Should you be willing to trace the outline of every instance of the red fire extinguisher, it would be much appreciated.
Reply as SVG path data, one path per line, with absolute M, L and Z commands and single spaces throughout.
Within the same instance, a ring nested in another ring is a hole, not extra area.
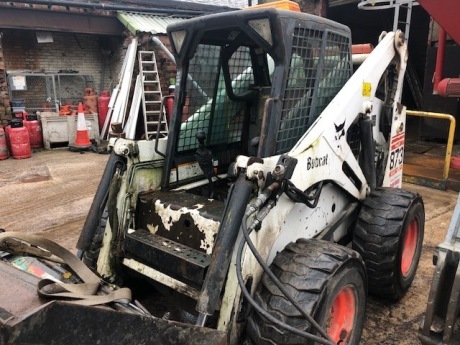
M 168 123 L 169 125 L 171 122 L 172 117 L 173 113 L 174 97 L 175 86 L 174 85 L 170 85 L 169 88 L 169 95 L 165 98 L 167 98 L 166 103 L 166 112 Z
M 30 144 L 31 148 L 41 148 L 43 145 L 43 138 L 42 131 L 41 122 L 36 114 L 32 114 L 30 115 L 26 115 L 25 119 L 23 123 L 26 128 L 27 128 L 29 136 Z
M 105 90 L 104 90 L 98 98 L 98 118 L 99 128 L 102 129 L 106 119 L 108 111 L 110 99 L 111 98 L 110 93 L 109 91 Z
M 13 158 L 18 159 L 28 158 L 31 157 L 31 150 L 28 131 L 26 127 L 24 127 L 22 119 L 15 118 L 10 121 L 10 125 L 6 127 L 7 138 L 11 147 L 11 151 Z

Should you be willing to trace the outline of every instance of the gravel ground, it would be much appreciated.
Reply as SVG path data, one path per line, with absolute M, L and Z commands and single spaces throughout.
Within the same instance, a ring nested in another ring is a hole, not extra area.
M 109 155 L 89 153 L 82 154 L 71 152 L 66 149 L 56 149 L 51 151 L 34 152 L 32 158 L 20 160 L 10 159 L 0 161 L 0 227 L 10 231 L 23 231 L 42 235 L 56 241 L 73 252 L 76 252 L 75 245 Z M 406 183 L 403 188 L 419 192 L 424 198 L 426 214 L 424 249 L 418 271 L 412 287 L 401 301 L 393 304 L 370 297 L 367 307 L 367 316 L 361 344 L 370 345 L 390 345 L 394 344 L 409 345 L 420 344 L 417 338 L 417 331 L 425 310 L 433 272 L 432 255 L 436 245 L 443 241 L 458 194 L 450 191 L 440 191 Z

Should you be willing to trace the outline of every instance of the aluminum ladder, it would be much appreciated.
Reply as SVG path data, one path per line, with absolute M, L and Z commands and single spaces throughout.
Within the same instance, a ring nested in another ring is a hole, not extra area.
M 358 4 L 358 8 L 364 10 L 375 10 L 394 9 L 393 27 L 391 31 L 395 32 L 400 29 L 404 34 L 406 40 L 409 41 L 410 28 L 413 6 L 419 6 L 418 2 L 414 0 L 363 0 Z M 412 63 L 408 62 L 405 77 L 415 102 L 417 109 L 421 109 L 423 104 L 423 96 L 421 83 L 413 67 Z
M 358 4 L 358 8 L 364 10 L 378 10 L 389 9 L 394 8 L 393 32 L 396 32 L 398 29 L 404 32 L 406 40 L 410 39 L 409 38 L 410 26 L 412 11 L 412 7 L 419 5 L 417 1 L 413 0 L 363 0 Z M 400 17 L 405 17 L 405 19 L 401 19 Z
M 158 133 L 161 138 L 168 135 L 168 127 L 162 101 L 162 94 L 155 55 L 153 51 L 139 51 L 139 72 L 142 84 L 142 109 L 144 118 L 145 134 L 145 139 L 150 140 L 155 139 Z

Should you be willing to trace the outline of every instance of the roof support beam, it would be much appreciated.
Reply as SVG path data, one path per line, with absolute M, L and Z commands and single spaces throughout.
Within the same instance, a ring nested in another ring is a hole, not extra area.
M 76 13 L 63 12 L 40 10 L 30 10 L 2 7 L 0 11 L 0 28 L 25 29 L 29 29 L 49 31 L 71 32 L 104 35 L 121 35 L 125 28 L 115 16 L 99 16 Z

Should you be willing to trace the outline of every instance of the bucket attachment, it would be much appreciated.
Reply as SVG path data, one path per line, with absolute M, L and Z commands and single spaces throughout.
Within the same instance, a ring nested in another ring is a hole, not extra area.
M 460 195 L 459 197 L 444 242 L 437 247 L 433 257 L 433 261 L 436 266 L 428 299 L 426 312 L 419 331 L 419 338 L 423 345 L 449 345 L 458 344 L 460 335 L 454 333 L 456 323 L 460 308 L 460 204 Z
M 157 344 L 226 345 L 226 334 L 213 329 L 200 327 L 188 324 L 165 320 L 151 316 L 136 314 L 128 311 L 116 310 L 108 306 L 84 306 L 56 300 L 50 302 L 39 298 L 37 294 L 37 284 L 39 279 L 26 272 L 0 261 L 0 329 L 0 345 L 12 345 L 16 344 L 27 345 L 47 344 L 51 345 L 64 344 L 130 344 Z
M 90 288 L 93 284 L 93 280 L 101 280 L 74 256 L 70 257 L 67 251 L 55 243 L 32 235 L 13 233 L 2 233 L 0 237 L 1 250 L 12 249 L 17 258 L 25 260 L 8 260 L 10 251 L 0 253 L 0 338 L 0 344 L 4 345 L 23 344 L 107 344 L 156 344 L 225 345 L 227 341 L 225 333 L 213 329 L 156 318 L 140 307 L 135 305 L 126 297 L 115 299 L 103 304 L 98 302 L 94 305 L 94 300 L 111 296 L 102 289 L 94 296 L 79 293 L 80 288 Z M 42 269 L 34 258 L 17 256 L 20 252 L 29 253 L 33 252 L 43 258 L 48 251 L 62 259 L 81 280 L 76 283 L 64 282 Z M 10 262 L 34 263 L 30 265 L 19 265 L 13 266 Z M 51 301 L 46 297 L 54 295 L 58 300 Z M 126 288 L 119 288 L 114 291 L 126 291 Z M 68 292 L 63 292 L 62 288 L 66 288 Z M 29 273 L 38 274 L 40 278 Z M 52 283 L 44 286 L 45 282 Z

